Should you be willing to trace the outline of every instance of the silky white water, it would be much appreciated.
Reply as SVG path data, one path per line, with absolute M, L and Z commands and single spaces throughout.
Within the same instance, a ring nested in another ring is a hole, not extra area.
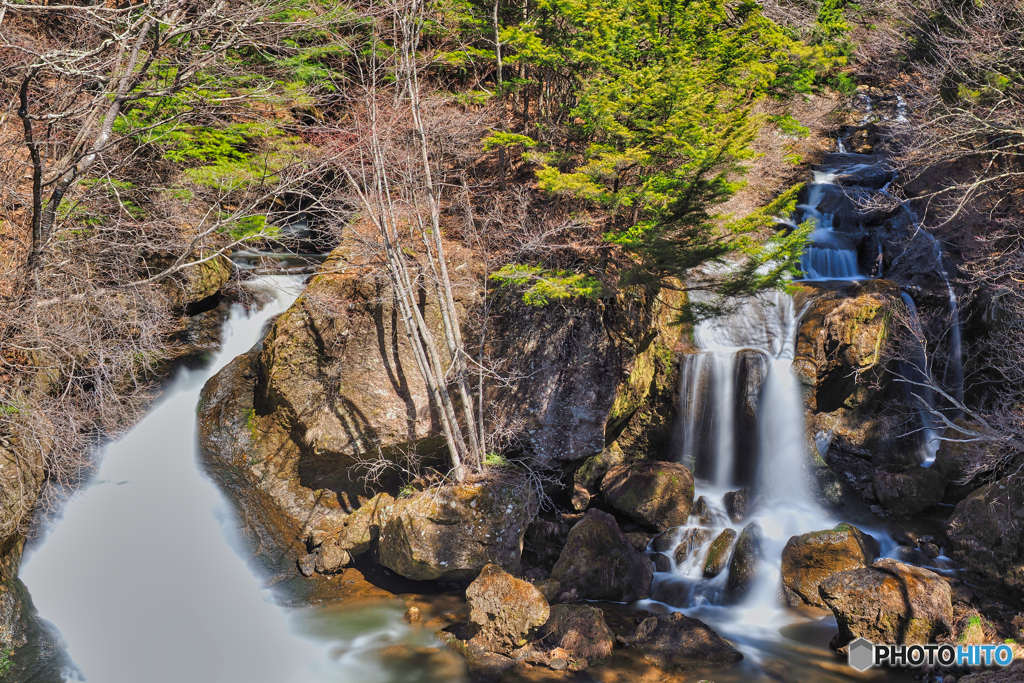
M 300 282 L 286 276 L 268 276 L 255 281 L 255 286 L 273 294 L 272 302 L 254 315 L 235 305 L 225 326 L 223 349 L 208 369 L 180 372 L 150 414 L 122 439 L 107 448 L 98 472 L 70 501 L 40 547 L 27 558 L 21 572 L 41 616 L 53 622 L 61 632 L 79 672 L 70 672 L 73 680 L 83 675 L 90 683 L 272 683 L 382 680 L 366 666 L 354 667 L 350 657 L 327 656 L 329 644 L 337 651 L 338 643 L 315 642 L 292 634 L 289 623 L 296 618 L 269 602 L 269 594 L 234 550 L 233 516 L 219 491 L 196 468 L 196 406 L 203 383 L 233 358 L 251 348 L 269 318 L 284 310 L 299 293 Z M 395 622 L 363 637 L 394 639 Z

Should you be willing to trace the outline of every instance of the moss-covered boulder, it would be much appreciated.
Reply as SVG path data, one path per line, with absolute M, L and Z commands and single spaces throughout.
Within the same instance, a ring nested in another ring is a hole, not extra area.
M 934 642 L 936 637 L 950 631 L 953 618 L 950 585 L 940 576 L 925 569 L 904 564 L 885 557 L 875 562 L 872 566 L 840 572 L 822 581 L 819 586 L 819 593 L 824 603 L 833 611 L 839 626 L 839 632 L 832 640 L 831 647 L 842 650 L 854 639 L 861 637 L 877 643 L 895 643 L 914 644 Z
M 626 602 L 647 598 L 653 578 L 653 563 L 631 545 L 610 514 L 592 508 L 571 530 L 564 548 L 552 571 L 552 578 L 558 580 L 563 591 L 575 590 L 578 599 Z
M 915 515 L 942 502 L 946 486 L 946 478 L 936 469 L 913 466 L 906 467 L 896 466 L 888 466 L 877 471 L 874 478 L 874 491 L 880 506 L 885 510 L 897 516 L 906 517 Z
M 759 570 L 763 555 L 763 532 L 757 521 L 749 523 L 741 532 L 734 547 L 729 566 L 729 573 L 726 585 L 727 594 L 730 600 L 736 602 L 742 599 L 748 593 Z
M 1024 475 L 1015 474 L 977 489 L 958 504 L 948 521 L 946 531 L 950 541 L 951 555 L 964 567 L 975 571 L 1018 592 L 1024 592 Z
M 671 527 L 685 524 L 689 517 L 694 495 L 694 481 L 690 470 L 680 464 L 646 460 L 616 466 L 609 470 L 602 480 L 601 489 L 605 502 L 612 508 L 639 524 L 662 531 Z
M 719 575 L 725 568 L 728 564 L 731 554 L 732 546 L 737 537 L 737 532 L 730 528 L 726 528 L 718 535 L 712 543 L 706 556 L 703 571 L 704 578 L 712 578 Z
M 833 529 L 813 532 L 790 538 L 783 551 L 781 570 L 784 598 L 790 606 L 804 605 L 826 607 L 817 589 L 820 583 L 838 572 L 867 567 L 877 558 L 880 550 L 878 542 L 852 525 L 841 523 Z
M 886 380 L 885 360 L 890 337 L 891 312 L 902 305 L 898 285 L 881 279 L 855 283 L 821 283 L 804 286 L 796 298 L 796 306 L 805 308 L 798 331 L 793 369 L 806 389 L 810 433 L 832 431 L 832 447 L 878 462 L 909 462 L 900 439 L 899 416 L 890 415 L 884 409 L 884 400 L 892 383 Z
M 537 588 L 528 582 L 514 578 L 497 565 L 487 564 L 466 590 L 466 598 L 469 611 L 469 623 L 463 633 L 465 639 L 478 643 L 490 651 L 505 654 L 525 645 L 533 631 L 547 622 L 550 615 L 548 602 Z
M 401 497 L 380 513 L 379 559 L 381 564 L 408 578 L 416 580 L 472 580 L 486 564 L 494 564 L 514 573 L 519 573 L 524 535 L 536 512 L 536 504 L 529 489 L 501 483 L 482 483 L 470 485 L 448 485 Z

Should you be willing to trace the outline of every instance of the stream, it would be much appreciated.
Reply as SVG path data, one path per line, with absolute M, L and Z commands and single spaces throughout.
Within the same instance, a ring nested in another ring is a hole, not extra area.
M 76 668 L 63 671 L 64 679 L 97 683 L 179 682 L 212 683 L 267 683 L 452 681 L 464 679 L 465 667 L 452 653 L 440 654 L 430 630 L 410 628 L 402 619 L 404 605 L 399 599 L 304 610 L 282 609 L 243 559 L 229 503 L 197 467 L 196 407 L 203 384 L 229 361 L 253 347 L 269 319 L 288 308 L 301 291 L 301 277 L 261 274 L 246 283 L 270 301 L 256 312 L 234 304 L 224 325 L 222 349 L 205 370 L 181 370 L 143 421 L 103 453 L 97 473 L 78 491 L 27 554 L 21 573 L 41 616 L 59 628 Z M 734 314 L 698 325 L 693 338 L 700 351 L 683 358 L 681 370 L 679 460 L 695 471 L 698 491 L 715 511 L 714 533 L 681 562 L 656 575 L 651 598 L 636 607 L 661 612 L 679 610 L 704 620 L 744 652 L 745 661 L 712 675 L 717 683 L 748 681 L 912 681 L 907 673 L 876 670 L 859 676 L 827 647 L 837 625 L 832 615 L 796 612 L 780 605 L 781 552 L 790 536 L 833 527 L 841 520 L 817 506 L 803 472 L 808 461 L 803 397 L 792 367 L 800 315 L 791 297 L 779 292 L 747 301 Z M 817 207 L 839 173 L 861 170 L 863 164 L 816 171 L 801 213 L 817 222 L 803 259 L 808 281 L 861 280 L 854 246 Z M 738 531 L 755 519 L 763 531 L 763 564 L 747 596 L 736 605 L 722 600 L 726 573 L 705 580 L 701 568 L 712 539 L 727 526 Z M 722 501 L 727 491 L 750 485 L 758 497 L 743 522 L 731 524 Z M 863 528 L 880 542 L 883 556 L 898 551 L 885 530 Z M 396 647 L 433 653 L 429 658 L 391 656 Z M 253 253 L 244 266 L 254 270 L 266 255 Z M 935 450 L 924 450 L 921 460 L 927 465 Z
M 87 680 L 91 683 L 241 683 L 308 683 L 412 681 L 423 680 L 415 669 L 382 665 L 378 649 L 396 644 L 431 645 L 432 638 L 411 630 L 402 620 L 403 604 L 376 604 L 352 609 L 284 610 L 272 603 L 270 594 L 240 556 L 231 509 L 219 490 L 197 468 L 196 406 L 203 383 L 234 357 L 251 349 L 269 319 L 287 308 L 301 291 L 301 278 L 265 275 L 249 282 L 271 300 L 256 313 L 234 304 L 224 325 L 222 350 L 205 370 L 181 370 L 148 415 L 122 439 L 106 448 L 98 471 L 68 502 L 61 515 L 27 557 L 19 574 L 30 590 L 39 614 L 57 626 L 78 669 L 61 672 L 69 680 Z

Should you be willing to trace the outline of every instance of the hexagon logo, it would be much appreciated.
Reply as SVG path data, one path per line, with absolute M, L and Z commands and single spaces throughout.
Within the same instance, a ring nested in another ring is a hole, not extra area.
M 870 668 L 874 665 L 874 656 L 873 658 L 874 644 L 864 638 L 859 638 L 848 645 L 848 662 L 850 666 L 859 671 L 864 671 Z

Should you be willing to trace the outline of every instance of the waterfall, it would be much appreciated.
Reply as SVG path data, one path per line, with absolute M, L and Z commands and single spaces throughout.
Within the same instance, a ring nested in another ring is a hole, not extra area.
M 822 213 L 819 208 L 824 198 L 826 186 L 834 186 L 838 171 L 851 172 L 864 168 L 864 164 L 848 165 L 828 171 L 814 171 L 813 180 L 809 185 L 807 201 L 796 208 L 803 212 L 804 218 L 812 220 L 815 224 L 801 258 L 800 264 L 804 281 L 853 280 L 863 279 L 858 268 L 856 250 L 847 238 L 835 232 L 833 224 L 833 216 L 827 213 Z
M 921 327 L 915 302 L 909 294 L 901 291 L 901 296 L 909 311 L 914 343 L 913 356 L 910 360 L 901 362 L 901 371 L 908 381 L 903 384 L 907 402 L 912 407 L 918 420 L 920 429 L 919 446 L 919 458 L 923 466 L 929 467 L 933 464 L 943 430 L 942 420 L 936 415 L 937 407 L 933 390 L 929 385 L 930 375 Z
M 28 555 L 20 574 L 30 590 L 39 613 L 58 627 L 80 672 L 66 672 L 73 681 L 83 673 L 91 683 L 167 683 L 185 681 L 200 683 L 279 683 L 312 680 L 306 664 L 325 659 L 322 647 L 290 634 L 288 614 L 269 602 L 269 594 L 229 544 L 235 541 L 231 511 L 219 491 L 196 469 L 196 406 L 203 383 L 230 360 L 252 347 L 268 319 L 285 309 L 299 292 L 300 282 L 286 276 L 269 276 L 253 281 L 256 288 L 275 295 L 271 303 L 252 316 L 240 306 L 233 307 L 225 325 L 223 349 L 207 370 L 182 370 L 147 417 L 119 441 L 107 447 L 98 471 L 71 499 L 45 539 Z

